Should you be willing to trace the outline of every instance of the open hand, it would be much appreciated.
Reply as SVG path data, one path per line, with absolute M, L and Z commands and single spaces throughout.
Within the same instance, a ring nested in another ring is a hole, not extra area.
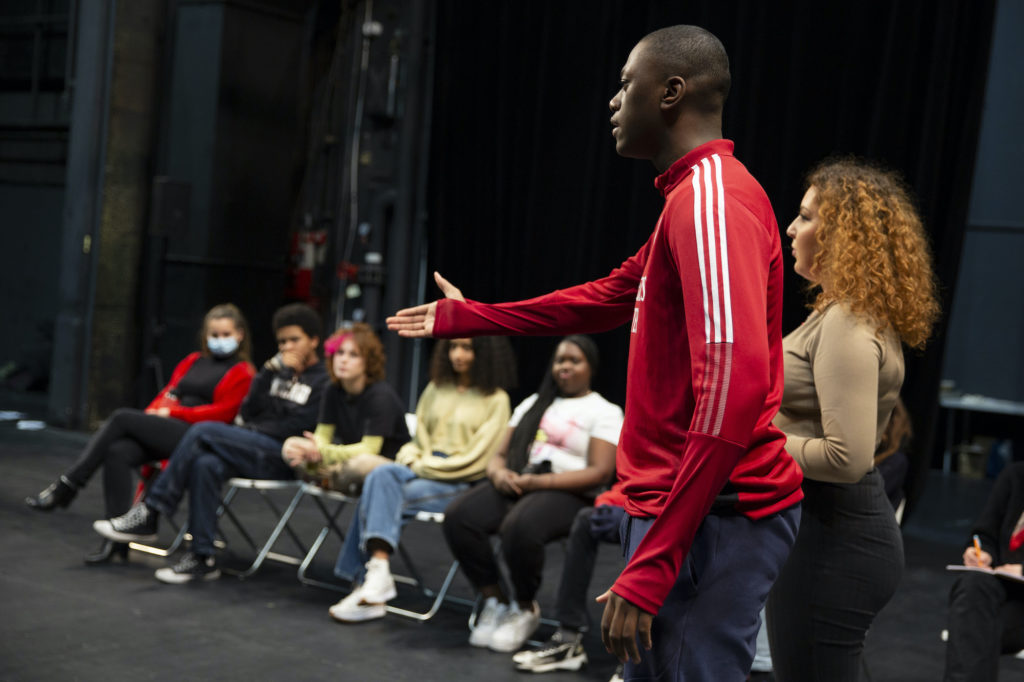
M 434 324 L 436 316 L 437 301 L 400 310 L 385 320 L 390 331 L 396 331 L 401 336 L 409 338 L 427 338 L 432 337 Z M 435 281 L 446 298 L 461 301 L 465 300 L 460 290 L 435 271 L 434 276 Z
M 606 649 L 624 663 L 630 661 L 638 664 L 641 660 L 641 654 L 636 642 L 639 635 L 641 647 L 649 651 L 653 646 L 651 632 L 653 615 L 641 609 L 627 600 L 609 590 L 597 597 L 596 602 L 605 604 L 601 622 L 601 638 Z

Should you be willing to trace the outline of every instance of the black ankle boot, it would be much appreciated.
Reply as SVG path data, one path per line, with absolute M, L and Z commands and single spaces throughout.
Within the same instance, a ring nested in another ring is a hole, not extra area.
M 38 511 L 51 511 L 56 507 L 67 507 L 77 494 L 77 489 L 65 476 L 61 476 L 58 480 L 36 496 L 25 498 L 25 503 L 30 507 Z
M 85 555 L 84 560 L 85 564 L 99 564 L 111 562 L 118 557 L 122 562 L 127 562 L 129 548 L 128 544 L 109 540 L 105 540 L 95 552 Z

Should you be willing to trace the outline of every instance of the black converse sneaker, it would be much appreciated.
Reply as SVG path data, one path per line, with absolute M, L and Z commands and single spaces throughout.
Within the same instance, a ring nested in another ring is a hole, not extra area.
M 209 581 L 218 579 L 221 573 L 213 556 L 201 556 L 188 551 L 173 567 L 167 567 L 159 569 L 155 572 L 155 577 L 162 582 L 170 584 L 181 584 L 196 581 Z
M 106 520 L 98 520 L 93 523 L 94 530 L 101 535 L 116 542 L 151 541 L 157 539 L 157 528 L 158 514 L 144 504 L 138 504 L 123 515 Z
M 517 653 L 513 658 L 518 670 L 522 671 L 540 673 L 561 670 L 579 671 L 587 662 L 587 656 L 582 645 L 582 633 L 573 634 L 559 629 L 549 640 L 538 648 Z

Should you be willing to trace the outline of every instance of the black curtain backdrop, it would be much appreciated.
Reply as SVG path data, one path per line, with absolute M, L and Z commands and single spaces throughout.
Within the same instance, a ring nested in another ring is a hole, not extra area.
M 954 289 L 967 210 L 994 15 L 994 0 L 870 2 L 657 2 L 653 0 L 581 0 L 472 3 L 444 0 L 439 3 L 429 199 L 429 270 L 439 270 L 472 298 L 484 301 L 518 300 L 601 276 L 638 250 L 653 228 L 661 206 L 651 164 L 617 157 L 610 131 L 608 102 L 618 88 L 619 71 L 634 44 L 649 31 L 676 23 L 699 24 L 719 36 L 731 57 L 733 84 L 725 115 L 725 136 L 736 142 L 736 154 L 767 189 L 783 232 L 797 210 L 807 169 L 831 154 L 858 154 L 902 172 L 916 193 L 932 240 L 947 314 Z M 925 353 L 908 352 L 904 395 L 918 430 L 912 479 L 919 482 L 933 454 L 943 336 L 941 327 Z M 594 387 L 621 405 L 624 394 L 628 334 L 625 328 L 598 336 L 604 368 Z M 521 385 L 512 400 L 523 398 L 540 382 L 554 339 L 517 339 Z M 791 271 L 787 280 L 785 332 L 798 325 L 806 315 L 803 284 Z M 430 281 L 428 299 L 438 293 Z

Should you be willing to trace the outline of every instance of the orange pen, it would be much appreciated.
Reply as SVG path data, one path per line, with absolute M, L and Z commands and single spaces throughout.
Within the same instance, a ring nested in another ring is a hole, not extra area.
M 980 539 L 976 533 L 973 537 L 974 548 L 976 553 L 976 557 L 980 562 L 981 556 L 981 551 Z

